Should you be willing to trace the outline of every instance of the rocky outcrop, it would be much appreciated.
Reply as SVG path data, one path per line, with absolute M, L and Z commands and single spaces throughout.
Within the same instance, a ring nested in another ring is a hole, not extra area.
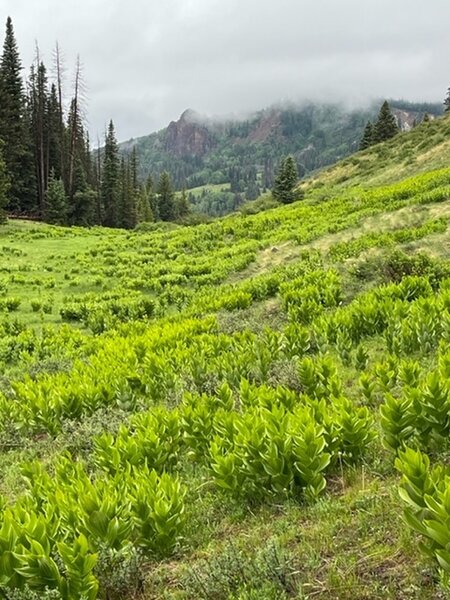
M 172 121 L 167 128 L 165 136 L 165 148 L 167 152 L 176 156 L 181 157 L 189 155 L 202 156 L 209 152 L 212 148 L 214 144 L 213 138 L 207 127 L 203 124 L 199 115 L 190 109 L 186 109 L 183 113 L 178 121 Z
M 392 108 L 392 112 L 396 118 L 399 128 L 403 131 L 409 131 L 422 121 L 424 114 L 423 112 L 414 111 L 408 110 L 403 110 L 395 108 Z M 436 117 L 433 115 L 429 115 L 430 120 Z
M 255 123 L 248 136 L 248 141 L 253 142 L 264 142 L 273 137 L 281 134 L 281 118 L 280 111 L 276 110 L 267 110 L 261 112 L 260 118 Z

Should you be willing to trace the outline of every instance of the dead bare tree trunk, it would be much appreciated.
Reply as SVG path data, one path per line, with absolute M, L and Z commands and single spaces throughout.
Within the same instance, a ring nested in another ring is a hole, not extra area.
M 56 77 L 59 117 L 59 148 L 60 160 L 61 176 L 67 187 L 66 158 L 64 132 L 64 118 L 63 95 L 63 83 L 64 69 L 63 60 L 58 42 L 56 42 L 54 53 L 54 68 Z

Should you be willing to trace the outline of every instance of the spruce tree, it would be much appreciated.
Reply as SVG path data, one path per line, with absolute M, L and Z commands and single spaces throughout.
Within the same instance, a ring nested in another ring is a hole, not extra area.
M 384 101 L 381 107 L 374 129 L 374 142 L 377 143 L 388 140 L 396 135 L 399 131 L 399 127 L 387 101 Z
M 148 222 L 152 222 L 159 220 L 158 215 L 158 199 L 154 190 L 152 177 L 149 175 L 145 183 L 141 185 L 137 184 L 137 174 L 135 179 L 132 175 L 132 177 L 135 181 L 137 186 L 136 188 L 135 205 L 134 209 L 135 213 L 135 219 L 136 223 Z M 133 174 L 133 166 L 131 166 L 131 171 Z
M 190 208 L 186 190 L 187 189 L 183 188 L 180 196 L 176 200 L 176 210 L 177 218 L 182 219 L 190 214 Z
M 245 192 L 245 199 L 249 201 L 250 201 L 254 200 L 258 198 L 260 194 L 260 189 L 256 181 L 251 181 L 247 187 L 246 191 Z M 296 181 L 297 179 L 297 174 L 296 176 Z
M 165 171 L 161 173 L 157 189 L 158 199 L 159 218 L 164 221 L 173 221 L 175 218 L 175 203 L 174 198 L 175 196 L 173 187 L 168 173 Z
M 119 152 L 112 119 L 109 124 L 105 140 L 103 163 L 102 170 L 101 193 L 102 203 L 104 211 L 104 225 L 110 227 L 116 227 L 120 226 L 120 222 L 119 205 L 120 201 L 119 178 L 120 171 Z
M 8 193 L 10 185 L 5 162 L 3 158 L 3 144 L 0 139 L 0 224 L 6 220 L 6 214 L 4 210 L 8 202 Z
M 140 187 L 138 181 L 138 162 L 136 150 L 136 147 L 134 147 L 128 162 L 127 169 L 127 193 L 125 198 L 124 215 L 124 227 L 128 229 L 133 229 L 136 225 L 138 221 L 137 209 L 140 193 Z
M 85 166 L 80 158 L 77 158 L 74 165 L 73 188 L 75 190 L 70 207 L 71 217 L 71 223 L 76 225 L 85 226 L 90 226 L 98 223 L 96 209 L 97 194 L 87 181 Z
M 85 167 L 86 151 L 86 143 L 79 101 L 78 99 L 74 98 L 71 101 L 68 113 L 65 140 L 65 151 L 67 167 L 65 174 L 65 182 L 66 192 L 71 205 L 75 194 L 78 190 L 75 180 L 75 170 L 79 167 L 80 163 Z
M 32 66 L 29 81 L 29 96 L 28 101 L 31 124 L 31 135 L 33 143 L 34 152 L 35 172 L 37 187 L 37 202 L 40 215 L 45 213 L 44 207 L 49 173 L 48 168 L 48 156 L 49 148 L 47 112 L 48 104 L 48 100 L 47 77 L 45 65 L 39 61 L 39 53 L 37 59 L 37 64 Z
M 52 168 L 49 178 L 45 201 L 45 210 L 44 214 L 46 222 L 63 225 L 67 224 L 67 210 L 68 212 L 67 200 L 63 181 L 59 178 L 55 178 L 55 172 Z
M 28 211 L 36 209 L 36 194 L 33 159 L 30 135 L 30 125 L 21 73 L 22 68 L 11 19 L 9 16 L 6 25 L 6 34 L 3 47 L 3 52 L 0 59 L 0 137 L 5 144 L 4 153 L 4 158 L 8 175 L 11 183 L 9 194 L 9 209 L 19 211 Z
M 104 220 L 103 215 L 103 207 L 101 193 L 102 162 L 100 143 L 100 139 L 97 139 L 97 147 L 96 149 L 92 167 L 93 181 L 93 188 L 95 192 L 96 199 L 95 200 L 95 224 L 102 224 Z
M 120 159 L 120 163 L 118 181 L 118 217 L 116 227 L 125 228 L 126 216 L 126 208 L 128 201 L 128 197 L 130 189 L 129 174 L 129 165 L 126 165 L 125 161 L 125 157 L 122 155 Z
M 373 145 L 374 141 L 374 127 L 370 120 L 368 121 L 364 130 L 363 136 L 360 143 L 359 150 L 363 150 Z
M 139 195 L 136 209 L 137 213 L 137 220 L 139 223 L 144 222 L 153 222 L 155 219 L 152 210 L 149 196 L 145 185 L 141 187 Z
M 47 169 L 49 173 L 54 168 L 56 178 L 63 178 L 62 154 L 64 150 L 63 146 L 64 146 L 63 136 L 61 136 L 60 111 L 59 102 L 55 85 L 52 83 L 47 105 L 47 115 L 46 119 L 48 126 L 48 162 Z
M 282 160 L 275 178 L 272 193 L 275 200 L 284 204 L 288 204 L 293 202 L 295 198 L 294 188 L 297 182 L 297 169 L 295 161 L 292 156 L 288 156 Z
M 153 178 L 150 174 L 147 178 L 145 185 L 145 189 L 150 206 L 154 221 L 158 221 L 160 219 L 159 215 L 159 211 L 158 200 L 154 188 Z

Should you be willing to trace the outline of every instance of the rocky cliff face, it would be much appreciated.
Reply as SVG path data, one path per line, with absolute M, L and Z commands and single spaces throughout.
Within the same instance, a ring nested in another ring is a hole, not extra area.
M 423 117 L 423 111 L 422 113 L 418 111 L 398 109 L 394 107 L 392 111 L 397 120 L 398 125 L 402 131 L 408 131 L 415 127 L 419 123 L 420 123 Z M 430 119 L 434 119 L 435 115 L 432 114 L 428 116 Z
M 278 110 L 269 110 L 263 112 L 250 131 L 248 137 L 248 142 L 264 142 L 274 136 L 281 133 L 281 112 Z
M 171 154 L 180 157 L 189 156 L 187 155 L 203 156 L 213 148 L 214 144 L 213 138 L 207 127 L 201 123 L 199 116 L 193 111 L 189 109 L 183 113 L 178 121 L 172 121 L 168 126 L 165 135 L 165 150 Z

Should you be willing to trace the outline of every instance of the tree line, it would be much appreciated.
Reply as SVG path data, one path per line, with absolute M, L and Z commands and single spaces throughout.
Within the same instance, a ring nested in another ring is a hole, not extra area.
M 189 211 L 186 193 L 176 198 L 169 174 L 163 171 L 155 185 L 150 177 L 145 183 L 138 182 L 138 158 L 134 149 L 127 158 L 120 155 L 113 122 L 109 123 L 102 148 L 92 151 L 83 113 L 83 85 L 81 63 L 77 58 L 69 108 L 64 109 L 63 64 L 60 48 L 56 45 L 54 56 L 54 78 L 50 83 L 48 70 L 37 47 L 35 60 L 25 83 L 22 76 L 22 66 L 11 18 L 8 16 L 2 54 L 0 58 L 0 210 L 13 215 L 35 217 L 51 223 L 88 226 L 101 225 L 112 227 L 132 228 L 142 221 L 173 220 L 185 216 Z
M 392 112 L 388 102 L 384 101 L 380 109 L 377 119 L 375 123 L 368 121 L 364 130 L 362 139 L 360 143 L 360 151 L 373 145 L 387 140 L 395 136 L 400 130 L 394 114 Z
M 377 120 L 373 123 L 369 120 L 366 124 L 360 144 L 359 149 L 363 150 L 373 145 L 387 140 L 395 136 L 400 132 L 400 128 L 388 102 L 384 101 L 380 109 Z M 415 103 L 408 106 L 408 103 L 404 103 L 405 110 L 412 106 L 416 109 L 424 109 L 423 117 L 421 121 L 426 122 L 430 121 L 430 117 L 426 109 L 434 107 L 432 104 L 426 103 L 417 104 Z M 445 112 L 450 112 L 450 87 L 443 103 Z M 416 126 L 416 119 L 414 121 L 413 127 Z

